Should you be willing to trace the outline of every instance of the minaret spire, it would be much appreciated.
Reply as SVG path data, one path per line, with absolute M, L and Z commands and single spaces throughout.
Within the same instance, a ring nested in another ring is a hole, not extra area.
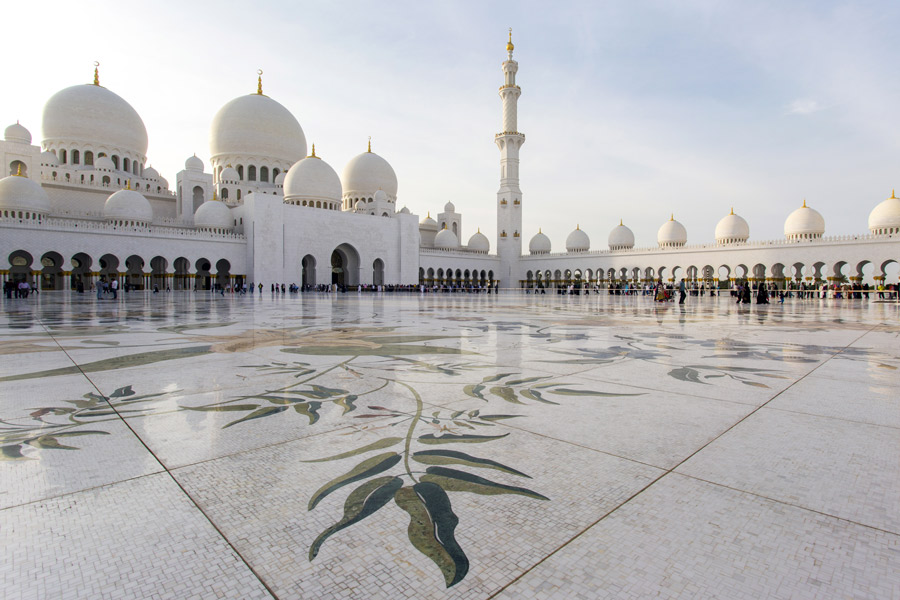
M 95 70 L 94 71 L 94 76 L 93 85 L 97 86 L 101 85 L 99 83 L 99 73 L 98 68 L 100 63 L 98 61 L 94 61 Z
M 258 69 L 257 74 L 258 72 L 258 82 L 257 95 L 264 95 L 263 92 L 261 78 L 262 73 L 263 75 L 263 71 L 262 69 Z
M 500 186 L 497 196 L 497 228 L 498 234 L 497 247 L 501 264 L 498 276 L 502 287 L 512 287 L 518 277 L 518 263 L 521 253 L 522 209 L 522 194 L 519 184 L 519 151 L 525 140 L 525 136 L 518 131 L 517 116 L 517 102 L 522 90 L 516 83 L 518 64 L 512 57 L 514 48 L 510 30 L 506 47 L 507 59 L 501 64 L 504 80 L 499 92 L 502 103 L 502 131 L 495 135 L 495 142 L 500 150 L 501 160 Z

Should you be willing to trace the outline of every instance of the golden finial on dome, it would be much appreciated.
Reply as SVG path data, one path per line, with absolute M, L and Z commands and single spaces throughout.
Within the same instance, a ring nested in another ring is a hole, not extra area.
M 674 213 L 672 213 L 670 217 L 670 221 L 674 221 Z
M 18 163 L 17 165 L 17 169 L 16 176 L 24 177 L 23 173 L 22 172 L 22 163 Z
M 427 216 L 427 218 L 431 219 L 429 218 L 431 218 L 430 215 L 430 211 L 428 211 Z
M 807 208 L 806 200 L 804 197 L 803 202 L 802 208 L 803 206 L 803 208 Z
M 480 227 L 478 227 L 477 232 L 477 233 L 481 233 L 480 231 Z
M 732 206 L 731 208 L 730 215 L 734 215 L 734 211 Z
M 258 69 L 257 74 L 258 72 L 258 83 L 257 94 L 259 95 L 263 95 L 261 76 L 263 74 L 263 70 L 262 69 Z
M 512 42 L 511 37 L 512 28 L 510 26 L 509 31 L 509 35 L 508 42 L 506 47 L 507 51 L 511 53 L 514 49 L 514 46 Z
M 542 232 L 541 228 L 539 226 L 539 234 L 543 233 Z
M 620 218 L 620 226 L 623 226 L 623 220 L 624 219 Z
M 313 142 L 311 149 L 311 153 L 309 157 L 307 158 L 320 158 L 316 156 L 315 149 L 315 145 Z
M 368 136 L 368 145 L 367 152 L 371 153 L 372 152 L 371 147 L 371 136 Z
M 216 201 L 218 200 L 217 195 L 217 191 L 214 187 L 213 194 L 212 200 L 214 201 Z
M 576 230 L 580 230 L 580 224 L 577 224 L 576 226 Z
M 94 71 L 94 78 L 93 85 L 97 86 L 101 85 L 99 83 L 99 75 L 98 68 L 100 63 L 98 61 L 94 61 L 95 70 Z
M 130 179 L 127 179 L 125 188 L 126 190 L 130 190 Z
M 896 199 L 895 196 L 895 190 L 892 189 L 892 192 L 891 199 Z

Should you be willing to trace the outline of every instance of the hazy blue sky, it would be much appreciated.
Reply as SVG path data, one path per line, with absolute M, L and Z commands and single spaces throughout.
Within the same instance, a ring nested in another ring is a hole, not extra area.
M 208 129 L 214 113 L 231 98 L 255 91 L 257 68 L 264 69 L 264 91 L 294 113 L 317 152 L 338 171 L 373 138 L 373 149 L 391 163 L 399 177 L 399 203 L 419 214 L 436 213 L 451 199 L 462 213 L 465 239 L 479 226 L 495 243 L 495 201 L 500 159 L 492 137 L 500 128 L 499 88 L 507 27 L 512 27 L 523 93 L 519 105 L 519 128 L 527 137 L 521 164 L 526 242 L 541 226 L 558 251 L 577 223 L 590 235 L 593 249 L 606 249 L 607 234 L 621 217 L 635 232 L 638 245 L 655 245 L 657 228 L 673 213 L 687 227 L 689 243 L 712 242 L 715 223 L 733 207 L 750 222 L 751 239 L 781 238 L 784 218 L 805 199 L 825 216 L 828 235 L 865 233 L 868 211 L 900 185 L 900 66 L 897 56 L 900 2 L 630 1 L 614 2 L 168 2 L 20 2 L 7 18 L 0 46 L 8 59 L 0 102 L 0 122 L 21 121 L 39 141 L 41 105 L 58 89 L 92 80 L 93 60 L 101 61 L 101 83 L 134 105 L 150 133 L 149 161 L 173 184 L 185 158 L 195 152 L 208 164 Z

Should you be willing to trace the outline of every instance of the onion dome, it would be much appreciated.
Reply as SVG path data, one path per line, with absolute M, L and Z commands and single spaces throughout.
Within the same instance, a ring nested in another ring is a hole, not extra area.
M 159 172 L 154 168 L 152 166 L 148 166 L 147 168 L 143 170 L 142 177 L 147 180 L 152 181 L 158 181 L 160 178 Z
M 634 248 L 635 240 L 632 230 L 623 224 L 622 220 L 620 220 L 620 224 L 611 231 L 608 238 L 608 243 L 610 250 L 621 250 Z
M 548 254 L 551 250 L 551 242 L 548 236 L 542 233 L 539 228 L 539 232 L 533 236 L 529 243 L 529 251 L 531 255 L 540 254 Z
M 400 211 L 401 214 L 410 214 L 410 211 L 407 206 L 403 206 Z
M 103 217 L 109 221 L 134 221 L 145 223 L 152 221 L 153 213 L 150 203 L 143 195 L 136 191 L 129 189 L 122 189 L 110 195 L 106 201 L 103 210 Z
M 54 144 L 66 146 L 71 145 L 92 145 L 96 147 L 105 147 L 143 157 L 147 153 L 148 137 L 144 123 L 133 107 L 116 94 L 101 86 L 95 77 L 95 84 L 76 85 L 62 90 L 53 95 L 44 106 L 42 120 L 43 142 L 45 147 Z
M 785 235 L 788 240 L 813 239 L 821 238 L 825 230 L 825 221 L 821 214 L 817 211 L 806 206 L 805 199 L 802 207 L 797 209 L 790 214 L 785 221 L 784 230 Z
M 115 166 L 111 159 L 107 156 L 102 156 L 95 159 L 94 164 L 94 168 L 99 171 L 104 171 L 111 172 L 115 171 Z
M 872 234 L 878 235 L 900 233 L 900 199 L 896 198 L 893 190 L 891 197 L 877 205 L 871 212 L 867 223 Z
M 730 214 L 721 219 L 718 223 L 715 229 L 715 237 L 718 244 L 728 244 L 746 242 L 749 237 L 749 226 L 745 219 L 735 214 L 732 207 Z
M 455 205 L 451 202 L 447 202 L 444 207 L 444 212 L 450 213 L 454 213 L 455 211 Z
M 17 122 L 6 127 L 4 137 L 5 141 L 10 142 L 27 144 L 31 144 L 32 140 L 31 133 L 17 121 Z
M 470 237 L 467 246 L 467 250 L 488 254 L 490 247 L 490 243 L 487 237 L 478 230 L 478 231 Z
M 419 225 L 419 229 L 429 230 L 434 231 L 438 231 L 438 225 L 436 221 L 430 217 L 430 213 L 429 212 L 425 219 L 422 220 Z
M 55 153 L 49 151 L 45 151 L 41 153 L 40 162 L 42 166 L 54 167 L 59 166 L 58 158 Z
M 230 210 L 223 202 L 213 199 L 205 202 L 200 205 L 194 215 L 194 228 L 202 230 L 231 230 L 233 226 L 233 218 Z
M 210 152 L 213 160 L 222 155 L 239 155 L 278 160 L 292 164 L 304 158 L 307 154 L 307 145 L 304 133 L 298 121 L 286 108 L 276 101 L 261 93 L 261 85 L 257 93 L 238 97 L 224 105 L 213 118 L 210 137 Z
M 349 198 L 364 197 L 372 197 L 378 188 L 384 190 L 392 201 L 396 201 L 398 185 L 396 175 L 390 164 L 383 157 L 371 152 L 371 143 L 368 151 L 363 153 L 350 160 L 344 169 L 341 179 L 344 195 Z
M 685 246 L 687 239 L 687 234 L 686 230 L 682 224 L 674 219 L 673 214 L 668 221 L 662 225 L 658 231 L 658 243 L 660 247 L 676 247 Z
M 387 193 L 384 190 L 380 189 L 374 193 L 373 200 L 376 202 L 387 202 L 389 201 Z
M 289 170 L 284 182 L 284 194 L 285 202 L 299 204 L 303 201 L 323 201 L 333 205 L 341 202 L 341 182 L 335 171 L 324 161 L 315 155 L 315 148 L 313 144 L 313 152 L 310 156 L 295 163 Z
M 51 205 L 48 195 L 38 183 L 24 176 L 15 175 L 0 179 L 0 210 L 18 211 L 47 215 L 50 211 Z
M 451 230 L 444 228 L 434 237 L 434 247 L 441 249 L 457 249 L 459 246 L 459 242 L 457 237 Z
M 590 240 L 587 234 L 577 226 L 575 230 L 570 233 L 566 240 L 566 248 L 567 252 L 584 252 L 589 250 L 590 246 Z
M 219 175 L 219 182 L 222 183 L 239 184 L 240 178 L 238 173 L 232 166 L 228 166 L 223 169 Z
M 200 159 L 195 154 L 186 160 L 184 164 L 185 170 L 190 171 L 199 172 L 203 172 L 204 168 L 204 162 Z

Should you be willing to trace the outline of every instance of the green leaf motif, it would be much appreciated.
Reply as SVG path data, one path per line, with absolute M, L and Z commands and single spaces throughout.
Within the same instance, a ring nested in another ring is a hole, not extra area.
M 506 381 L 506 384 L 510 386 L 516 386 L 534 382 L 549 378 L 551 376 L 540 376 L 536 377 L 532 377 L 523 379 Z
M 110 396 L 110 398 L 116 398 L 130 396 L 136 394 L 132 389 L 132 385 L 129 385 L 124 387 L 116 389 Z
M 183 406 L 180 408 L 187 410 L 196 411 L 213 412 L 236 411 L 243 411 L 254 410 L 260 406 L 257 404 L 239 404 L 235 405 L 226 405 L 204 406 L 199 407 Z
M 463 580 L 468 572 L 469 560 L 455 539 L 454 533 L 460 519 L 453 512 L 449 498 L 444 490 L 438 485 L 427 482 L 421 482 L 411 487 L 404 487 L 396 492 L 394 497 L 396 504 L 410 515 L 410 522 L 408 528 L 408 538 L 414 547 L 438 566 L 444 577 L 447 589 Z
M 504 378 L 516 374 L 513 372 L 508 373 L 503 373 L 492 376 L 486 376 L 482 381 L 482 383 L 489 383 L 498 381 Z
M 392 476 L 383 476 L 365 483 L 353 491 L 348 497 L 344 505 L 344 514 L 341 520 L 324 531 L 319 535 L 310 547 L 308 556 L 311 562 L 317 555 L 321 546 L 331 535 L 360 521 L 374 513 L 388 503 L 402 486 L 403 482 L 401 478 Z
M 405 438 L 397 437 L 390 437 L 381 439 L 365 446 L 346 452 L 340 454 L 322 458 L 303 461 L 309 463 L 330 461 L 343 459 L 375 450 L 390 447 L 402 441 Z
M 702 381 L 699 376 L 699 372 L 695 369 L 687 367 L 681 367 L 669 371 L 668 375 L 681 381 L 705 384 L 707 382 Z
M 494 436 L 487 436 L 471 434 L 448 434 L 438 437 L 433 434 L 427 434 L 419 437 L 418 440 L 420 443 L 432 445 L 439 444 L 443 444 L 460 442 L 471 443 L 480 443 L 487 442 L 505 437 L 510 433 L 500 435 Z
M 464 393 L 469 396 L 475 398 L 487 401 L 481 392 L 485 389 L 485 386 L 479 384 L 477 385 L 468 385 L 464 387 Z
M 469 473 L 444 467 L 434 466 L 426 468 L 426 475 L 421 478 L 421 482 L 432 482 L 447 491 L 454 491 L 469 492 L 484 495 L 517 494 L 540 500 L 550 500 L 547 497 L 526 488 L 506 485 L 491 481 Z
M 387 452 L 366 460 L 359 464 L 348 472 L 330 481 L 317 490 L 309 500 L 308 510 L 312 510 L 324 497 L 346 485 L 377 475 L 391 468 L 400 462 L 401 456 L 395 452 Z
M 520 390 L 520 394 L 524 397 L 528 399 L 548 404 L 558 405 L 560 404 L 546 399 L 542 396 L 541 392 L 534 389 L 526 389 L 524 390 Z
M 331 401 L 343 409 L 342 414 L 343 415 L 356 409 L 355 402 L 359 396 L 351 394 Z
M 484 415 L 480 417 L 483 420 L 492 422 L 496 421 L 505 420 L 520 417 L 524 415 L 497 414 L 493 414 L 489 415 Z
M 309 420 L 309 424 L 311 425 L 318 421 L 319 417 L 318 410 L 321 406 L 321 402 L 313 401 L 298 403 L 293 405 L 294 410 L 298 413 L 307 416 Z M 288 407 L 281 407 L 283 409 Z
M 588 390 L 580 390 L 564 388 L 557 388 L 559 389 L 547 390 L 551 393 L 561 395 L 578 396 L 615 397 L 634 396 L 639 396 L 646 395 L 643 393 L 611 393 Z
M 502 386 L 491 387 L 490 392 L 508 402 L 516 404 L 524 404 L 517 398 L 515 390 L 512 387 Z
M 472 456 L 462 452 L 450 450 L 428 450 L 416 452 L 412 456 L 413 460 L 422 464 L 433 465 L 439 465 L 456 464 L 473 467 L 494 469 L 511 474 L 523 477 L 530 478 L 527 474 L 492 460 Z
M 266 407 L 257 409 L 248 415 L 239 419 L 226 424 L 223 428 L 227 428 L 237 424 L 251 420 L 270 416 L 285 411 L 289 407 L 283 406 L 279 406 L 275 407 Z
M 0 460 L 4 461 L 23 460 L 34 460 L 24 456 L 21 452 L 22 444 L 13 444 L 11 445 L 0 446 Z

